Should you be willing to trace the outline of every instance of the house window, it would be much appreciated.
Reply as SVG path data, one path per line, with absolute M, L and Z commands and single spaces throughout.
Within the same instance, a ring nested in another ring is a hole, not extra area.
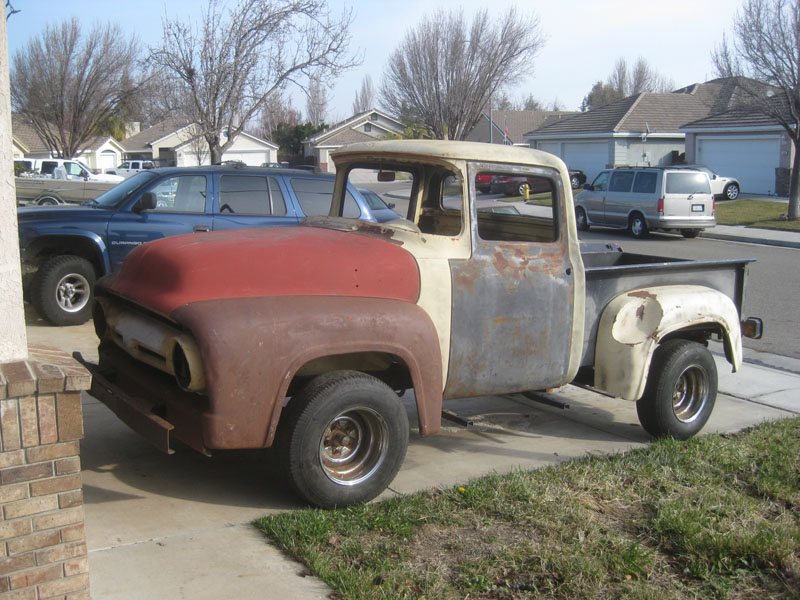
M 378 119 L 378 115 L 377 113 L 373 113 L 370 115 L 370 119 L 373 121 L 377 121 Z
M 371 124 L 372 123 L 365 123 L 364 127 L 364 131 L 367 132 L 371 132 L 372 127 Z

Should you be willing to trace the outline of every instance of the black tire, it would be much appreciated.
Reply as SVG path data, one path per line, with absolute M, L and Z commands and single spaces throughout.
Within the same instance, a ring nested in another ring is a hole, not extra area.
M 83 258 L 71 255 L 61 255 L 50 259 L 40 266 L 31 286 L 31 300 L 38 313 L 53 324 L 59 326 L 78 325 L 88 321 L 91 316 L 93 289 L 96 278 L 94 269 L 90 262 Z
M 700 229 L 681 229 L 680 231 L 683 237 L 690 239 L 698 237 L 702 230 Z
M 649 235 L 649 231 L 645 218 L 639 213 L 633 213 L 629 219 L 629 225 L 628 229 L 634 238 L 641 239 L 645 238 Z
M 654 437 L 672 437 L 683 440 L 690 438 L 701 430 L 712 413 L 716 399 L 718 379 L 716 367 L 713 357 L 706 347 L 696 342 L 674 338 L 657 347 L 652 360 L 645 392 L 636 405 L 638 417 L 643 428 Z
M 577 228 L 580 231 L 589 231 L 590 227 L 588 222 L 588 218 L 585 211 L 582 207 L 576 207 L 575 211 Z
M 734 200 L 738 198 L 740 190 L 739 186 L 735 183 L 730 183 L 725 186 L 723 191 L 723 195 L 726 199 L 730 200 Z
M 517 191 L 519 196 L 525 196 L 526 190 L 530 191 L 530 187 L 528 183 L 523 183 L 518 186 L 518 187 Z
M 342 507 L 371 500 L 383 491 L 395 477 L 404 459 L 408 445 L 409 425 L 404 405 L 390 387 L 374 377 L 355 371 L 338 371 L 317 377 L 289 402 L 281 418 L 277 442 L 282 464 L 291 485 L 300 496 L 313 505 L 324 508 Z
M 570 182 L 572 189 L 577 189 L 579 188 L 581 184 L 580 179 L 577 175 L 572 175 L 570 179 Z
M 61 204 L 57 198 L 52 196 L 42 196 L 36 200 L 35 204 L 41 206 L 48 206 L 57 205 Z

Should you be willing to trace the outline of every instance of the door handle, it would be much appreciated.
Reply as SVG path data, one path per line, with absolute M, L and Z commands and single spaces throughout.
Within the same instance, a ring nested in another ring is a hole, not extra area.
M 193 227 L 193 231 L 196 232 L 207 232 L 211 231 L 209 226 L 201 225 L 197 225 Z

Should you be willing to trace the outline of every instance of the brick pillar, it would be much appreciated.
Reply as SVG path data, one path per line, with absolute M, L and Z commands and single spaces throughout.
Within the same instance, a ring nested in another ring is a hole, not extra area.
M 44 600 L 52 597 L 61 600 L 89 600 L 88 560 L 84 529 L 84 515 L 80 469 L 79 440 L 84 436 L 80 393 L 90 387 L 90 374 L 69 356 L 56 349 L 30 347 L 28 360 L 0 364 L 0 596 L 5 600 Z

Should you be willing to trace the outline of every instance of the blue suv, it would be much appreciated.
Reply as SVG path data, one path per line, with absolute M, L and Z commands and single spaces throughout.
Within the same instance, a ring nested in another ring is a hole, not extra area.
M 335 177 L 331 174 L 313 173 L 301 170 L 245 167 L 215 166 L 153 169 L 139 173 L 119 184 L 92 201 L 79 206 L 31 207 L 18 209 L 19 234 L 25 294 L 41 316 L 56 325 L 75 325 L 87 321 L 91 313 L 92 287 L 96 279 L 117 269 L 131 249 L 148 241 L 174 235 L 243 228 L 295 225 L 306 216 L 328 215 Z M 402 218 L 377 196 L 367 199 L 355 188 L 348 186 L 343 212 L 344 217 L 381 222 Z

